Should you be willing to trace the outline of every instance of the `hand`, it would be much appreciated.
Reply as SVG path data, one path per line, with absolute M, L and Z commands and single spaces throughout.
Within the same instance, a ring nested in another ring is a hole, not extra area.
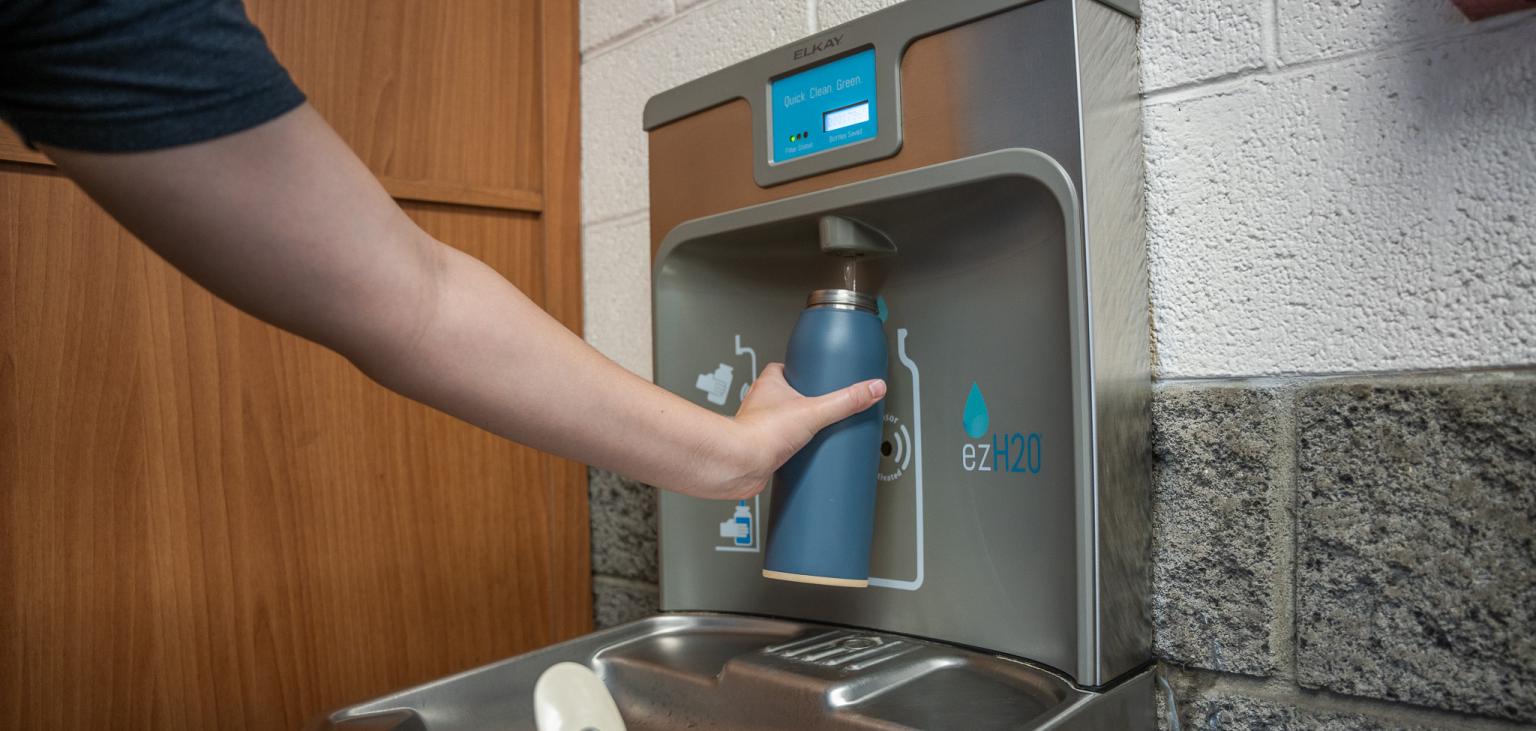
M 733 437 L 738 443 L 734 452 L 743 456 L 745 467 L 738 476 L 728 481 L 719 493 L 703 496 L 736 500 L 753 496 L 765 489 L 774 472 L 803 447 L 822 429 L 868 408 L 883 398 L 887 389 L 885 382 L 878 379 L 861 382 L 819 397 L 805 397 L 793 389 L 784 378 L 782 364 L 772 363 L 765 367 L 745 398 L 734 420 Z

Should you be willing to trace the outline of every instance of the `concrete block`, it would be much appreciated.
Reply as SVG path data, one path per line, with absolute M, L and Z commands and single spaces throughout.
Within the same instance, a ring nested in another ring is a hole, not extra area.
M 1276 674 L 1288 647 L 1289 628 L 1276 626 L 1285 617 L 1290 575 L 1289 517 L 1291 466 L 1290 391 L 1241 387 L 1174 387 L 1159 389 L 1153 398 L 1154 487 L 1153 492 L 1154 549 L 1153 593 L 1154 648 L 1159 657 L 1185 665 L 1255 675 Z
M 654 94 L 806 35 L 808 23 L 807 6 L 803 0 L 723 0 L 692 8 L 624 42 L 585 59 L 582 68 L 582 196 L 584 221 L 605 220 L 645 210 L 648 205 L 647 139 L 642 128 L 642 112 L 646 101 Z
M 1179 672 L 1165 666 L 1162 671 L 1169 679 L 1177 701 L 1181 728 L 1208 731 L 1244 731 L 1257 729 L 1295 731 L 1442 731 L 1445 727 L 1401 718 L 1387 719 L 1351 710 L 1315 708 L 1316 699 L 1307 698 L 1292 689 L 1267 687 L 1254 681 L 1239 681 L 1203 673 Z M 1165 699 L 1158 698 L 1158 728 L 1162 731 L 1170 730 Z
M 1262 36 L 1262 20 L 1266 3 L 1261 0 L 1143 0 L 1139 40 L 1143 89 L 1149 91 L 1192 83 L 1263 67 L 1265 63 Z
M 1470 23 L 1452 3 L 1441 0 L 1398 0 L 1394 2 L 1341 2 L 1337 0 L 1285 0 L 1276 3 L 1277 43 L 1280 60 L 1285 63 L 1296 63 L 1395 44 L 1463 29 Z
M 608 223 L 587 225 L 583 239 L 583 283 L 584 335 L 588 343 L 625 368 L 648 379 L 652 378 L 651 297 L 651 273 L 649 223 L 646 217 L 640 216 Z
M 1283 729 L 1287 731 L 1445 731 L 1445 727 L 1418 723 L 1406 725 L 1398 721 L 1375 718 L 1358 713 L 1318 710 L 1279 701 L 1253 698 L 1240 695 L 1217 695 L 1210 697 L 1196 697 L 1188 700 L 1180 709 L 1182 727 L 1191 729 L 1234 730 Z
M 589 468 L 589 504 L 591 539 L 591 564 L 593 573 L 654 583 L 658 580 L 657 499 L 656 489 L 621 477 L 607 470 Z
M 659 602 L 659 590 L 654 586 L 628 581 L 595 576 L 593 584 L 595 628 L 600 629 L 615 626 L 646 617 L 658 612 Z
M 850 21 L 886 7 L 898 4 L 899 0 L 820 0 L 817 7 L 817 15 L 816 20 L 819 28 L 825 29 Z
M 1337 692 L 1536 723 L 1536 458 L 1536 377 L 1481 377 L 1317 385 L 1298 396 L 1297 417 L 1299 448 L 1297 536 L 1297 672 L 1300 683 Z
M 1286 682 L 1180 669 L 1164 664 L 1158 670 L 1168 681 L 1176 696 L 1181 728 L 1215 731 L 1259 729 L 1293 731 L 1484 731 L 1520 731 L 1530 727 L 1504 721 L 1440 710 L 1347 697 L 1303 689 Z M 1170 729 L 1166 696 L 1160 689 L 1157 701 L 1158 728 L 1163 731 Z
M 1146 106 L 1147 211 L 1152 303 L 1161 376 L 1176 377 L 1463 368 L 1536 363 L 1536 186 L 1536 95 L 1529 93 L 1536 80 L 1536 15 L 1499 30 L 1439 44 L 1359 57 L 1241 83 L 1205 97 L 1154 99 Z
M 669 15 L 672 9 L 668 0 L 580 0 L 580 20 L 581 50 L 586 51 L 636 29 L 653 23 Z

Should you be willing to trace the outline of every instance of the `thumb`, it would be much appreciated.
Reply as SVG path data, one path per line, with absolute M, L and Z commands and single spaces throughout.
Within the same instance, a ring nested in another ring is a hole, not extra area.
M 810 413 L 815 423 L 816 432 L 843 419 L 863 411 L 879 401 L 886 394 L 887 386 L 883 380 L 875 379 L 858 383 L 824 395 L 807 399 Z

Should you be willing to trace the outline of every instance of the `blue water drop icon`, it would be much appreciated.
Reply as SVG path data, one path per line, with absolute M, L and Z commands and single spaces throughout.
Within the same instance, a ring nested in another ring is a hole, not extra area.
M 965 432 L 971 439 L 979 439 L 986 433 L 989 427 L 989 413 L 982 393 L 978 385 L 974 381 L 965 402 L 963 414 L 963 424 Z
M 888 320 L 888 311 L 886 302 L 883 296 L 877 296 L 877 314 L 882 324 Z

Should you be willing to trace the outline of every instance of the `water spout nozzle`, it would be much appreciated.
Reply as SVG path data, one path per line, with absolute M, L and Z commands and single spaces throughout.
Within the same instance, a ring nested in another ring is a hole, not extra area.
M 884 233 L 862 222 L 846 217 L 834 215 L 826 215 L 819 219 L 819 226 L 820 249 L 824 254 L 848 257 L 872 257 L 889 255 L 896 253 L 896 247 Z

